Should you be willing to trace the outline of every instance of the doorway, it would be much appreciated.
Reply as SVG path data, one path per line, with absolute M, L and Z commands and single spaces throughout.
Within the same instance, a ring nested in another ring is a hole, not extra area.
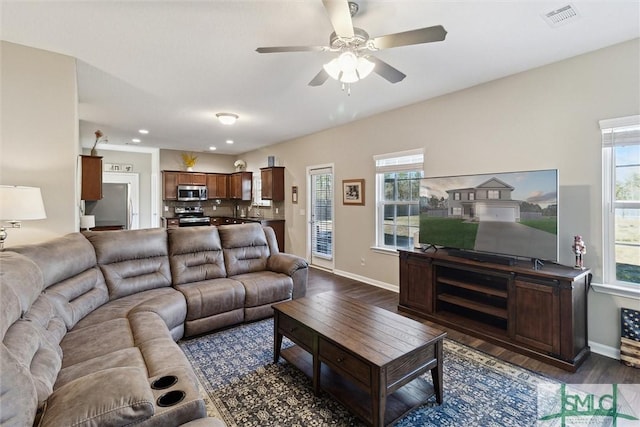
M 334 267 L 334 245 L 335 237 L 333 224 L 334 210 L 334 188 L 333 165 L 321 165 L 307 168 L 309 201 L 308 199 L 308 243 L 308 257 L 312 266 L 332 271 Z

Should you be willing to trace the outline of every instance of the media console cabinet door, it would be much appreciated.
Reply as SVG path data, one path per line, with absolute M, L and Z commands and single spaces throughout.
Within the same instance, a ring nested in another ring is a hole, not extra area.
M 400 256 L 402 260 L 400 264 L 400 290 L 399 301 L 401 306 L 409 307 L 431 315 L 434 311 L 433 284 L 433 271 L 431 259 L 420 257 L 416 257 L 406 252 L 401 252 Z
M 515 339 L 530 347 L 535 348 L 549 354 L 560 355 L 561 351 L 560 328 L 560 302 L 558 285 L 537 283 L 517 278 L 514 283 L 515 297 Z

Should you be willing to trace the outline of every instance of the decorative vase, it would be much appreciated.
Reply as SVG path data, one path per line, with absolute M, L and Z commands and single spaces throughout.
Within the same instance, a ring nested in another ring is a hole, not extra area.
M 97 151 L 94 146 L 91 150 L 90 155 L 96 157 L 98 155 Z

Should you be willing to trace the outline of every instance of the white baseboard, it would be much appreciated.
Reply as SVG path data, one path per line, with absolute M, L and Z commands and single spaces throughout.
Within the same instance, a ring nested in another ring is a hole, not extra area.
M 398 293 L 399 291 L 397 286 L 384 282 L 351 273 L 346 271 L 338 270 L 333 270 L 333 273 L 339 276 L 345 277 L 388 290 Z M 620 351 L 618 348 L 609 346 L 592 341 L 589 341 L 589 345 L 592 352 L 598 354 L 618 360 L 620 359 Z
M 396 293 L 400 292 L 397 286 L 384 282 L 373 279 L 363 276 L 358 275 L 348 272 L 336 269 L 332 272 L 337 275 L 355 280 L 371 285 L 385 289 Z
M 611 358 L 618 360 L 620 360 L 620 350 L 617 348 L 598 343 L 597 342 L 589 341 L 589 345 L 592 352 Z

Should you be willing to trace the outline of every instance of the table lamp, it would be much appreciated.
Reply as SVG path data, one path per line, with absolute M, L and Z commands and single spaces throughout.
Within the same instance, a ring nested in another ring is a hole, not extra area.
M 95 215 L 81 215 L 80 220 L 80 230 L 89 230 L 94 227 L 95 227 Z
M 0 185 L 0 221 L 4 221 L 9 222 L 11 228 L 20 228 L 22 220 L 30 220 L 45 219 L 46 215 L 40 189 L 41 188 L 33 187 Z M 4 226 L 0 228 L 0 248 L 4 248 L 4 243 L 8 235 Z

